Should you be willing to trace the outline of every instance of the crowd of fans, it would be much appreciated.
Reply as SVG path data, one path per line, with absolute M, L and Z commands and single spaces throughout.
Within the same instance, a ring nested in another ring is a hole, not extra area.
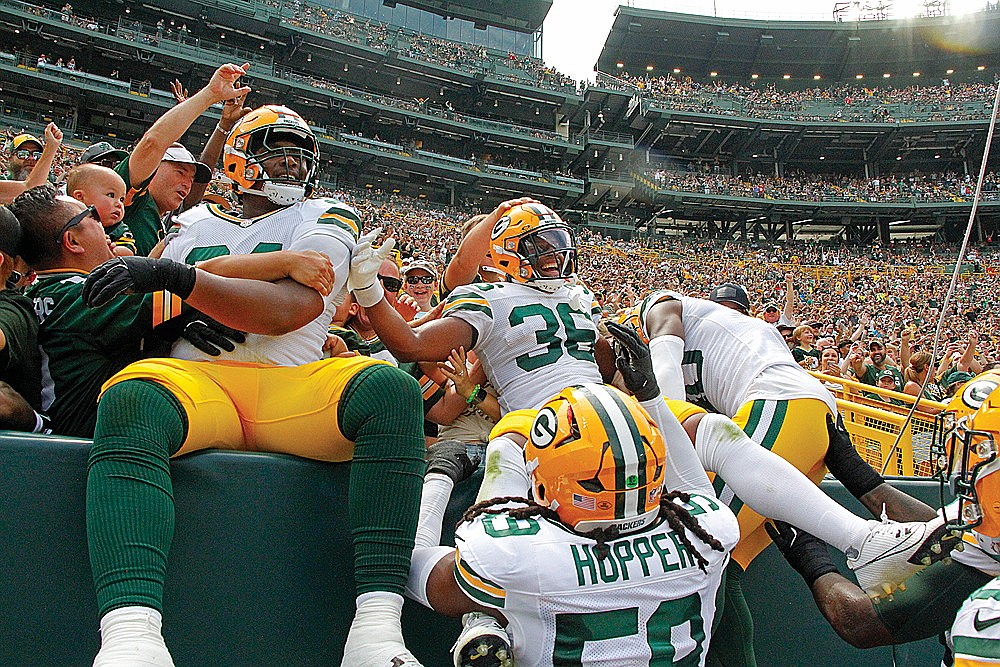
M 546 65 L 540 59 L 511 52 L 504 54 L 494 52 L 482 46 L 462 43 L 411 31 L 396 26 L 308 3 L 296 3 L 294 16 L 286 21 L 292 25 L 385 50 L 394 49 L 408 57 L 472 73 L 485 72 L 514 82 L 531 84 L 539 87 L 557 89 L 567 88 L 575 90 L 577 85 L 575 80 Z
M 770 174 L 744 174 L 735 176 L 707 171 L 678 171 L 659 169 L 645 172 L 660 189 L 726 196 L 818 202 L 830 201 L 881 202 L 913 201 L 930 202 L 963 202 L 971 200 L 975 186 L 975 180 L 971 175 L 952 172 L 895 174 L 873 178 L 862 178 L 824 174 L 791 173 L 780 177 Z M 982 195 L 982 200 L 994 200 L 1000 197 L 1000 175 L 990 171 L 985 177 Z
M 772 83 L 759 85 L 714 80 L 708 83 L 696 82 L 690 77 L 676 77 L 671 74 L 658 77 L 628 75 L 623 73 L 618 78 L 600 77 L 601 84 L 636 90 L 655 100 L 666 104 L 670 109 L 736 116 L 804 121 L 827 121 L 892 123 L 911 120 L 936 121 L 975 120 L 989 118 L 996 83 L 987 81 L 955 83 L 945 80 L 938 86 L 910 86 L 904 87 L 839 85 L 792 90 L 782 90 Z

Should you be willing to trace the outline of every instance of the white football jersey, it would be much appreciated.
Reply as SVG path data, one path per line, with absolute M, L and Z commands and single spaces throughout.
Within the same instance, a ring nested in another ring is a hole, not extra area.
M 220 256 L 257 253 L 281 250 L 313 250 L 327 254 L 335 266 L 349 267 L 350 254 L 360 233 L 361 220 L 356 211 L 345 204 L 331 199 L 311 199 L 250 220 L 231 215 L 214 204 L 201 205 L 175 218 L 181 229 L 170 241 L 163 253 L 163 257 L 190 264 Z M 318 317 L 300 329 L 278 336 L 248 334 L 246 342 L 238 345 L 233 352 L 223 351 L 217 358 L 207 355 L 182 338 L 172 348 L 172 357 L 193 360 L 226 360 L 294 366 L 322 359 L 322 349 L 337 303 L 342 302 L 348 271 L 340 270 L 336 276 L 333 291 L 324 299 L 325 308 Z
M 675 292 L 661 290 L 652 293 L 642 301 L 639 311 L 640 326 L 646 334 L 646 319 L 650 308 L 657 303 L 670 298 L 681 301 L 684 333 L 684 351 L 682 366 L 687 401 L 731 417 L 747 402 L 755 400 L 786 400 L 800 398 L 814 398 L 826 402 L 832 414 L 836 414 L 836 405 L 830 392 L 796 363 L 780 333 L 773 326 L 711 301 L 684 296 Z
M 994 579 L 970 595 L 960 608 L 950 631 L 947 635 L 948 644 L 953 654 L 956 665 L 993 665 L 1000 664 L 1000 580 Z
M 705 573 L 665 520 L 609 543 L 610 555 L 600 561 L 593 552 L 594 542 L 544 518 L 514 519 L 507 514 L 483 515 L 457 528 L 454 576 L 466 595 L 483 605 L 500 610 L 507 619 L 516 664 L 520 667 L 539 667 L 557 664 L 580 664 L 587 667 L 662 664 L 704 665 L 716 611 L 716 597 L 730 552 L 740 538 L 735 515 L 715 498 L 692 494 L 688 508 L 703 528 L 723 544 L 725 552 L 716 552 L 687 530 L 688 541 L 709 561 Z
M 580 286 L 570 289 L 567 285 L 549 293 L 518 283 L 477 283 L 456 288 L 446 301 L 442 315 L 459 318 L 473 326 L 476 333 L 473 347 L 482 363 L 487 377 L 498 393 L 498 398 L 503 414 L 512 410 L 536 408 L 567 386 L 583 383 L 603 383 L 594 356 L 600 308 L 592 294 Z M 573 291 L 580 293 L 574 298 Z

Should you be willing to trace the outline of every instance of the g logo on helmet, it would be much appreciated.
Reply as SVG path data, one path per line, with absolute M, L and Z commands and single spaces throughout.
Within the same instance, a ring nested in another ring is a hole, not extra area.
M 548 407 L 544 407 L 538 413 L 531 428 L 531 439 L 532 445 L 538 448 L 545 448 L 552 444 L 557 434 L 558 426 L 558 418 L 554 410 Z
M 965 405 L 973 410 L 978 410 L 989 396 L 1000 384 L 997 380 L 984 378 L 975 381 L 969 382 L 962 391 L 962 400 Z
M 496 239 L 509 227 L 510 223 L 510 217 L 506 215 L 499 219 L 494 227 L 491 235 L 492 239 Z

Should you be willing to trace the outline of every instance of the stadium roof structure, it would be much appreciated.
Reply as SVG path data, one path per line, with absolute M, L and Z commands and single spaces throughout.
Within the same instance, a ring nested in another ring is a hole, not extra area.
M 403 4 L 425 10 L 447 18 L 458 18 L 474 22 L 477 28 L 484 29 L 489 25 L 529 33 L 534 32 L 540 28 L 552 4 L 552 0 L 522 0 L 498 3 L 493 0 L 399 0 L 399 4 Z M 383 0 L 383 5 L 396 6 L 396 2 L 392 0 Z
M 710 17 L 620 6 L 597 64 L 598 70 L 611 74 L 624 71 L 632 75 L 664 75 L 675 72 L 701 81 L 716 75 L 723 80 L 744 80 L 756 75 L 763 79 L 789 79 L 813 85 L 815 75 L 826 81 L 869 81 L 896 85 L 922 75 L 941 79 L 950 70 L 975 74 L 980 66 L 994 72 L 1000 69 L 1000 11 L 994 10 L 961 15 L 924 18 L 840 22 L 830 21 L 779 21 Z M 891 75 L 889 82 L 882 79 L 886 73 Z

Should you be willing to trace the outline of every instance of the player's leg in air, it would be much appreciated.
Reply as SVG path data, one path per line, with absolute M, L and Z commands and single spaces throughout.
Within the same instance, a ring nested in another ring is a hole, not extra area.
M 128 367 L 106 385 L 98 409 L 98 423 L 90 457 L 87 493 L 87 524 L 90 553 L 101 620 L 102 646 L 94 665 L 173 665 L 160 630 L 166 564 L 174 529 L 174 508 L 169 459 L 224 442 L 233 448 L 283 452 L 328 461 L 352 461 L 348 504 L 354 544 L 357 610 L 344 651 L 344 665 L 401 666 L 419 664 L 404 647 L 399 620 L 416 525 L 424 463 L 421 391 L 413 379 L 390 365 L 362 358 L 319 361 L 298 367 L 258 368 L 166 359 L 147 360 Z M 257 418 L 255 442 L 244 441 L 242 418 Z M 245 396 L 242 387 L 260 386 L 260 396 Z M 392 504 L 371 501 L 392 496 Z

